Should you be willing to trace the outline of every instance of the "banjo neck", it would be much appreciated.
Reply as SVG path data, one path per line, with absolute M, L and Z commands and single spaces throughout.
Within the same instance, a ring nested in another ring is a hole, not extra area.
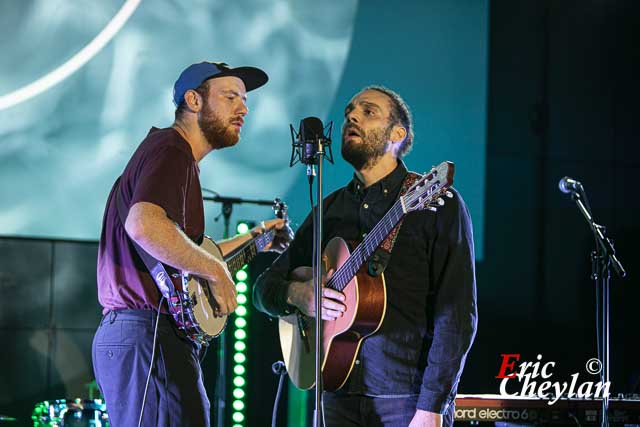
M 276 232 L 272 229 L 257 236 L 249 240 L 225 256 L 224 259 L 232 276 L 240 270 L 243 266 L 251 261 L 259 252 L 263 251 L 266 246 L 273 241 Z

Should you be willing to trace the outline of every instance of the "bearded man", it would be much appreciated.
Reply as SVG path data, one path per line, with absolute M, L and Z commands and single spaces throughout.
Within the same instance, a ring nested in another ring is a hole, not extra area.
M 225 63 L 202 62 L 190 66 L 183 71 L 174 85 L 175 123 L 166 129 L 152 128 L 135 152 L 112 189 L 106 205 L 99 248 L 97 279 L 99 301 L 103 308 L 103 317 L 93 341 L 93 364 L 97 382 L 105 399 L 111 426 L 209 426 L 210 405 L 205 391 L 200 364 L 200 345 L 191 341 L 175 324 L 157 286 L 134 246 L 139 246 L 154 258 L 172 268 L 208 279 L 211 294 L 218 306 L 217 315 L 229 315 L 237 306 L 235 285 L 225 264 L 200 247 L 204 233 L 204 214 L 198 163 L 212 151 L 234 146 L 239 141 L 241 129 L 248 111 L 246 93 L 265 84 L 269 78 L 261 69 L 250 67 L 229 68 Z M 231 252 L 252 237 L 248 234 L 217 243 L 223 254 Z M 272 220 L 252 231 L 252 236 L 273 227 L 287 234 L 282 220 Z
M 372 269 L 381 267 L 384 271 L 386 287 L 386 313 L 379 329 L 363 341 L 346 384 L 337 391 L 323 393 L 325 426 L 391 426 L 406 427 L 452 425 L 455 396 L 465 361 L 477 329 L 477 316 L 472 225 L 467 207 L 457 191 L 452 188 L 453 197 L 436 211 L 413 211 L 405 216 L 390 256 Z M 355 170 L 353 180 L 324 199 L 323 244 L 337 236 L 347 241 L 360 241 L 378 222 L 397 200 L 408 172 L 401 158 L 410 151 L 413 141 L 412 116 L 406 104 L 398 94 L 385 87 L 371 85 L 355 95 L 345 109 L 342 131 L 342 156 Z M 253 301 L 258 309 L 272 316 L 285 316 L 298 311 L 309 316 L 315 316 L 314 292 L 310 275 L 301 279 L 298 267 L 311 266 L 313 233 L 311 217 L 307 217 L 290 246 L 258 280 L 254 288 Z M 345 312 L 345 294 L 329 288 L 323 288 L 322 317 L 325 322 L 335 320 Z

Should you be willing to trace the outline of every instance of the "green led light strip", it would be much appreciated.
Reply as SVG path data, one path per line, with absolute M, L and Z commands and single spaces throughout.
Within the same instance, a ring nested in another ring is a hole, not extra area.
M 234 321 L 233 348 L 233 369 L 232 392 L 232 415 L 233 427 L 244 427 L 246 418 L 245 416 L 246 400 L 246 366 L 247 344 L 247 306 L 248 300 L 247 295 L 248 289 L 247 282 L 248 276 L 246 264 L 242 269 L 237 272 L 234 278 L 238 295 L 238 306 L 235 312 Z M 243 234 L 249 231 L 250 227 L 248 223 L 240 221 L 237 225 L 237 232 Z

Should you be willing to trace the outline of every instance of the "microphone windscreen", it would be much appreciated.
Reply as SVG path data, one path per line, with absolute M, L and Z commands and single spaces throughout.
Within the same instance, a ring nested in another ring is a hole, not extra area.
M 305 141 L 318 139 L 324 137 L 324 127 L 322 122 L 319 118 L 315 117 L 308 117 L 303 119 L 300 123 L 300 136 L 301 140 Z

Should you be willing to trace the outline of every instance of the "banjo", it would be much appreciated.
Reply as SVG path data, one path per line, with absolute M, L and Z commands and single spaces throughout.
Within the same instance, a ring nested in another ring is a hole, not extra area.
M 225 328 L 228 316 L 219 316 L 214 315 L 216 304 L 210 290 L 210 284 L 206 279 L 186 273 L 178 273 L 172 276 L 181 280 L 181 287 L 176 289 L 169 299 L 169 309 L 179 329 L 183 330 L 192 341 L 205 345 L 212 339 L 220 335 Z M 212 255 L 217 259 L 224 262 L 233 277 L 246 264 L 252 260 L 258 253 L 263 251 L 274 239 L 276 231 L 271 229 L 251 239 L 224 256 L 216 243 L 206 235 L 200 247 Z M 279 199 L 275 199 L 273 209 L 277 218 L 287 219 L 287 206 Z

